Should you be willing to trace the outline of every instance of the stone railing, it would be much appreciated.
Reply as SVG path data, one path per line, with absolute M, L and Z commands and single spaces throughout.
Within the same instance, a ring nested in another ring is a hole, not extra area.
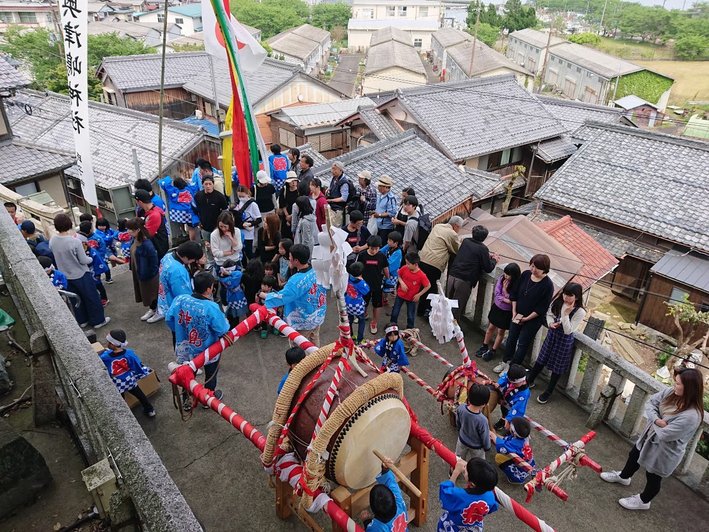
M 44 205 L 26 198 L 2 185 L 0 185 L 0 200 L 3 202 L 12 202 L 19 206 L 19 210 L 24 214 L 24 219 L 33 221 L 38 231 L 48 239 L 55 234 L 53 223 L 54 218 L 57 214 L 68 212 L 64 209 L 57 206 L 53 207 Z
M 68 417 L 81 445 L 84 455 L 91 464 L 107 458 L 117 480 L 118 493 L 111 498 L 110 513 L 115 525 L 128 522 L 137 517 L 145 529 L 155 531 L 201 531 L 200 525 L 151 444 L 130 410 L 115 388 L 103 365 L 62 299 L 54 288 L 7 213 L 3 209 L 0 213 L 0 269 L 7 289 L 29 334 L 32 357 L 33 408 L 36 423 L 50 421 L 55 415 L 58 400 Z
M 560 381 L 559 390 L 589 414 L 587 426 L 593 427 L 602 422 L 629 441 L 634 440 L 645 425 L 644 407 L 648 398 L 667 387 L 647 373 L 599 343 L 581 333 L 575 333 L 575 352 L 569 372 Z M 693 438 L 675 475 L 706 498 L 709 498 L 709 468 L 706 460 L 695 452 L 703 432 L 709 433 L 709 414 L 705 410 L 703 421 Z M 472 295 L 464 315 L 483 330 L 488 326 L 487 316 L 492 302 L 495 279 L 502 273 L 499 269 L 491 275 L 485 275 Z M 526 361 L 531 365 L 536 359 L 547 329 L 542 327 L 536 338 Z

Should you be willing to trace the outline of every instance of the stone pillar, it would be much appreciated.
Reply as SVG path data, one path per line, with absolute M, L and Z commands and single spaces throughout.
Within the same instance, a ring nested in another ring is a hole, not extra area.
M 32 355 L 31 375 L 32 391 L 33 419 L 35 427 L 39 427 L 50 422 L 55 419 L 57 402 L 55 390 L 55 376 L 51 358 L 53 355 L 48 344 L 46 337 L 42 332 L 34 332 L 30 337 L 30 351 Z

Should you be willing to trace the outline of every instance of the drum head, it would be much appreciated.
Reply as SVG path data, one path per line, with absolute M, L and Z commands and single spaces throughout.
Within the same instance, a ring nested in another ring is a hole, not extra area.
M 340 484 L 353 489 L 360 489 L 372 484 L 381 470 L 381 461 L 371 452 L 375 450 L 395 460 L 400 456 L 407 443 L 411 426 L 411 421 L 407 409 L 395 393 L 385 393 L 374 398 L 361 407 L 343 427 L 339 432 L 332 446 L 328 463 L 328 476 Z

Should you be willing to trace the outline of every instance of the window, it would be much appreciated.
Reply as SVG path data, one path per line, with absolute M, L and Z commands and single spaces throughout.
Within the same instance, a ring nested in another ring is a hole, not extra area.
M 282 146 L 291 147 L 296 147 L 295 133 L 279 127 L 279 141 Z
M 574 98 L 576 91 L 576 79 L 566 77 L 564 85 L 563 92 L 567 97 Z
M 361 12 L 361 16 L 358 18 L 367 19 L 373 19 L 374 17 L 374 10 L 372 9 L 363 9 Z
M 387 16 L 391 17 L 395 17 L 396 15 L 396 6 L 387 6 Z
M 683 290 L 673 286 L 669 299 L 671 303 L 678 302 L 682 302 L 689 297 L 689 293 Z
M 35 194 L 40 191 L 37 186 L 36 182 L 30 182 L 14 187 L 14 191 L 24 197 L 30 196 L 31 194 Z
M 422 40 L 421 38 L 417 38 L 413 40 L 414 46 L 416 48 L 421 48 L 422 46 Z
M 428 17 L 428 7 L 420 7 L 419 10 L 419 17 L 423 18 Z
M 160 23 L 164 22 L 164 14 L 158 14 L 157 17 L 159 23 L 160 21 Z
M 571 68 L 571 63 L 567 61 L 566 66 L 567 64 L 567 68 Z
M 554 85 L 556 85 L 558 81 L 558 71 L 550 68 L 546 76 L 547 80 L 546 80 L 549 84 Z
M 399 16 L 402 17 L 406 17 L 407 13 L 407 6 L 400 6 L 399 9 Z
M 22 24 L 36 24 L 37 22 L 36 13 L 32 12 L 19 12 L 19 22 Z
M 184 19 L 182 18 L 176 18 L 174 23 L 179 25 L 184 24 Z
M 581 73 L 581 69 L 580 67 L 576 67 L 576 71 L 577 73 Z
M 488 155 L 487 170 L 497 169 L 517 163 L 521 161 L 523 152 L 521 147 L 517 147 L 515 148 L 506 150 Z

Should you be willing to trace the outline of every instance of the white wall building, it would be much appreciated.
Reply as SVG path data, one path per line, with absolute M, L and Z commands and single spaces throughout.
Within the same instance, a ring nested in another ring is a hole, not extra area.
M 176 24 L 182 28 L 182 36 L 189 36 L 195 33 L 203 30 L 201 11 L 201 4 L 188 4 L 180 6 L 173 6 L 168 8 L 168 24 Z M 162 9 L 150 12 L 135 13 L 133 16 L 134 20 L 145 23 L 162 23 L 164 15 Z
M 35 28 L 46 28 L 58 35 L 60 34 L 59 27 L 59 13 L 56 7 L 48 2 L 33 2 L 7 1 L 3 0 L 0 4 L 0 34 L 5 33 L 9 26 L 16 25 L 22 26 L 30 29 Z

